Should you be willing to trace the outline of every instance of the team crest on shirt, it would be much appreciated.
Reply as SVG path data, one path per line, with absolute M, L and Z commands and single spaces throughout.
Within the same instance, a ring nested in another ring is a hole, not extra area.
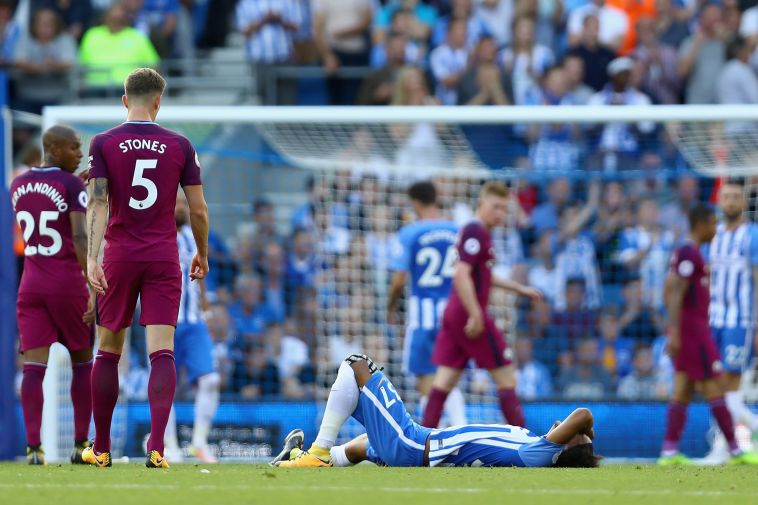
M 690 277 L 694 271 L 694 265 L 692 261 L 688 260 L 684 260 L 678 264 L 678 272 L 681 277 Z
M 195 152 L 195 162 L 197 167 L 200 168 L 199 158 L 197 152 Z
M 713 362 L 712 369 L 714 373 L 721 373 L 723 370 L 723 365 L 721 361 L 722 360 L 717 360 Z
M 514 357 L 514 356 L 513 352 L 511 348 L 506 348 L 503 353 L 503 356 L 506 360 L 513 361 Z
M 471 237 L 465 241 L 463 247 L 465 252 L 470 255 L 474 255 L 480 252 L 481 246 L 479 240 L 473 237 Z

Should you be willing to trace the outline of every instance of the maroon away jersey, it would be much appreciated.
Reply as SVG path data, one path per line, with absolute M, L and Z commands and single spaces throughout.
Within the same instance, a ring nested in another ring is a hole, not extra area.
M 683 342 L 692 339 L 700 340 L 711 336 L 709 326 L 708 311 L 710 299 L 709 286 L 709 276 L 704 259 L 698 248 L 692 243 L 687 243 L 677 248 L 672 256 L 670 269 L 673 274 L 688 281 L 688 285 L 684 297 L 681 315 L 681 337 Z
M 16 177 L 11 184 L 12 205 L 25 242 L 25 258 L 24 269 L 18 293 L 61 294 L 76 296 L 87 296 L 86 280 L 76 256 L 73 244 L 70 217 L 71 212 L 86 212 L 87 196 L 83 183 L 79 178 L 56 167 L 44 168 L 34 168 Z
M 490 233 L 480 222 L 474 221 L 463 227 L 458 236 L 456 247 L 460 261 L 471 264 L 471 273 L 478 301 L 483 313 L 486 312 L 490 293 L 492 274 L 495 258 L 495 254 Z M 445 312 L 446 317 L 454 317 L 467 320 L 468 314 L 455 289 L 452 289 Z
M 108 178 L 110 216 L 105 235 L 104 262 L 125 261 L 144 262 L 163 261 L 178 262 L 178 255 L 174 211 L 178 186 L 201 185 L 200 169 L 197 155 L 190 141 L 181 135 L 151 122 L 127 122 L 94 137 L 91 142 L 89 156 L 90 178 Z

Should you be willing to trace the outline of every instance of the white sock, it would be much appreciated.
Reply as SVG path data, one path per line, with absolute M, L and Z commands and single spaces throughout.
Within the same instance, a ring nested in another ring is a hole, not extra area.
M 327 402 L 326 407 L 317 438 L 313 445 L 326 449 L 331 449 L 335 444 L 339 431 L 346 421 L 354 412 L 358 403 L 359 391 L 354 372 L 347 362 L 343 362 L 338 371 L 337 377 L 331 389 Z
M 197 389 L 194 407 L 194 422 L 192 440 L 192 446 L 203 448 L 208 445 L 208 435 L 210 431 L 213 418 L 219 405 L 220 387 L 220 376 L 215 372 L 199 377 L 197 384 Z
M 446 399 L 444 407 L 444 412 L 447 416 L 452 426 L 458 426 L 467 424 L 466 409 L 465 398 L 461 390 L 457 387 L 452 389 Z
M 169 416 L 164 435 L 164 443 L 166 447 L 173 449 L 178 449 L 179 447 L 178 439 L 177 434 L 177 428 L 175 408 L 173 404 L 172 405 Z
M 419 419 L 419 423 L 423 417 L 428 400 L 428 396 L 426 395 L 422 395 L 424 396 L 420 396 L 418 404 L 418 414 L 417 418 Z
M 746 405 L 744 399 L 743 391 L 730 391 L 725 393 L 725 403 L 735 423 L 744 423 L 752 433 L 758 430 L 758 418 Z
M 330 456 L 334 467 L 341 467 L 354 466 L 353 462 L 350 462 L 346 455 L 345 445 L 340 445 L 338 446 L 333 446 L 330 450 Z

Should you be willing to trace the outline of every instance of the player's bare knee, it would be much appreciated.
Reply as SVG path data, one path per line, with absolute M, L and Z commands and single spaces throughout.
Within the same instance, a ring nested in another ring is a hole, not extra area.
M 358 386 L 362 388 L 370 379 L 372 374 L 369 369 L 367 361 L 357 361 L 350 364 L 355 376 Z
M 93 350 L 89 348 L 85 349 L 70 352 L 71 360 L 72 364 L 77 364 L 86 363 L 92 361 L 93 357 Z
M 37 348 L 29 349 L 23 352 L 23 359 L 25 363 L 30 363 L 47 364 L 48 360 L 49 352 L 49 347 L 39 347 Z

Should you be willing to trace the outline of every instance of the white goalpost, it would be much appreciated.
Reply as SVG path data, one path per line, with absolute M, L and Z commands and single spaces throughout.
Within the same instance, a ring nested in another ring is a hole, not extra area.
M 484 179 L 502 178 L 515 187 L 525 181 L 544 181 L 563 174 L 575 179 L 626 177 L 625 172 L 646 172 L 639 177 L 656 177 L 662 166 L 643 167 L 642 159 L 627 160 L 629 138 L 644 147 L 652 135 L 666 152 L 679 153 L 689 168 L 706 177 L 758 176 L 758 106 L 706 105 L 699 106 L 463 107 L 339 107 L 165 106 L 159 112 L 158 123 L 187 135 L 198 147 L 204 178 L 220 187 L 215 208 L 248 205 L 257 184 L 270 184 L 280 196 L 303 191 L 303 179 L 310 178 L 322 204 L 313 210 L 320 264 L 327 265 L 319 277 L 319 291 L 312 296 L 317 309 L 314 342 L 323 354 L 318 356 L 319 375 L 346 351 L 365 350 L 382 362 L 413 404 L 417 397 L 402 361 L 403 327 L 386 323 L 386 287 L 390 276 L 388 260 L 393 234 L 409 217 L 404 191 L 410 182 L 423 178 L 435 179 L 450 217 L 461 223 L 471 217 L 478 189 Z M 49 461 L 62 460 L 72 444 L 69 391 L 70 369 L 64 349 L 54 346 L 45 382 L 43 440 Z M 82 134 L 85 153 L 91 137 L 126 120 L 126 110 L 119 106 L 73 106 L 45 107 L 43 114 L 44 127 L 67 123 Z M 515 211 L 508 229 L 499 231 L 496 238 L 501 273 L 518 277 L 525 252 L 515 229 Z M 471 405 L 491 404 L 491 387 L 477 372 L 470 372 L 462 383 Z M 512 329 L 519 325 L 511 298 L 493 296 L 492 306 L 502 327 Z M 279 181 L 262 151 L 280 157 L 274 168 L 285 164 L 298 170 L 298 179 Z M 236 232 L 235 243 L 244 245 L 248 237 L 238 221 L 221 212 L 225 228 Z M 493 422 L 494 405 L 491 409 L 469 411 L 471 420 Z M 511 155 L 513 138 L 525 147 Z M 553 135 L 560 129 L 564 137 Z

